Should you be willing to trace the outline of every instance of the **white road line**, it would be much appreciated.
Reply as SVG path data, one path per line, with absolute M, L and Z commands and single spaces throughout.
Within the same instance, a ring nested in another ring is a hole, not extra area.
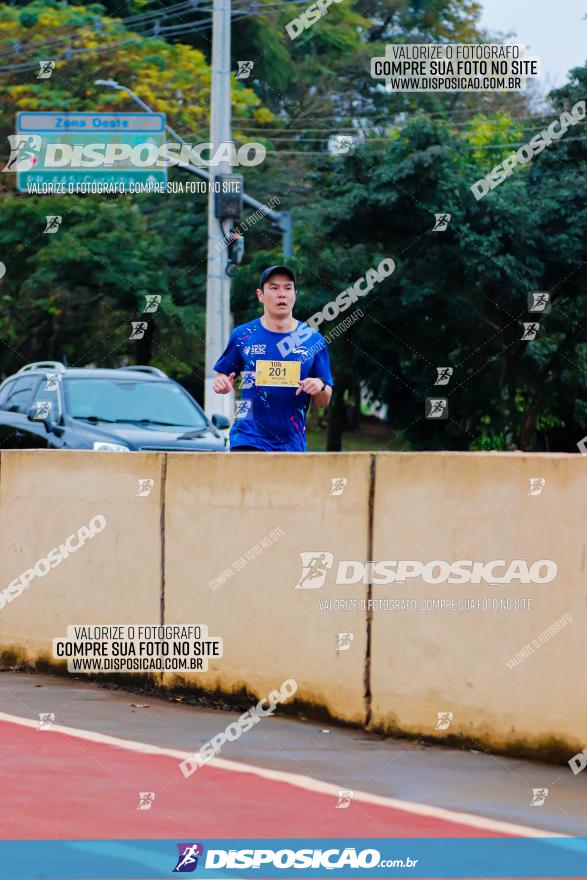
M 443 808 L 407 801 L 355 790 L 352 795 L 354 800 L 403 811 L 409 813 L 450 822 L 457 823 L 480 829 L 509 835 L 527 837 L 572 837 L 558 832 L 552 832 Z M 262 778 L 289 784 L 308 791 L 337 797 L 339 790 L 338 786 L 303 775 L 268 769 L 257 766 L 224 759 L 212 759 L 205 765 L 236 773 L 248 773 Z M 43 730 L 43 736 L 58 733 L 147 755 L 160 755 L 183 760 L 191 756 L 189 752 L 165 748 L 146 743 L 123 739 L 91 731 L 52 724 L 50 730 Z M 0 712 L 0 721 L 37 729 L 40 722 Z M 178 767 L 178 775 L 182 775 Z

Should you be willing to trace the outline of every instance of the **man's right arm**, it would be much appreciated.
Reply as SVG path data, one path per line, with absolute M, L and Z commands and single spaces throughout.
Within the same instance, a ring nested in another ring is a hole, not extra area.
M 215 393 L 220 393 L 224 394 L 229 393 L 233 390 L 235 375 L 240 374 L 243 364 L 237 336 L 234 330 L 229 339 L 226 349 L 214 365 L 213 368 L 218 374 L 214 380 L 213 389 Z
M 220 373 L 214 378 L 213 389 L 215 393 L 223 394 L 230 393 L 233 389 L 235 375 L 234 371 L 228 375 Z

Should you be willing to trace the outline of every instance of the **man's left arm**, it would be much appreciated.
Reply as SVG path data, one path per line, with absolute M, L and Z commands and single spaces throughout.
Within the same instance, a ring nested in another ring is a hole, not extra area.
M 303 391 L 311 396 L 314 404 L 319 407 L 328 407 L 332 394 L 332 387 L 326 383 L 325 379 L 310 377 L 300 381 L 296 394 L 297 396 Z
M 326 407 L 329 405 L 332 395 L 333 380 L 330 365 L 328 349 L 325 341 L 322 337 L 322 346 L 315 356 L 310 371 L 310 375 L 307 379 L 300 381 L 300 387 L 296 393 L 300 393 L 302 390 L 311 395 L 313 403 L 319 407 Z

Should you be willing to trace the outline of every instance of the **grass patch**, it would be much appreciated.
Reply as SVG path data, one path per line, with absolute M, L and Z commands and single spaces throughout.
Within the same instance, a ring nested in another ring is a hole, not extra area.
M 342 439 L 342 451 L 365 451 L 369 452 L 386 451 L 409 451 L 407 444 L 399 438 L 390 426 L 376 418 L 370 417 L 362 417 L 356 431 L 344 431 Z M 308 452 L 326 451 L 327 435 L 327 427 L 318 425 L 316 421 L 308 419 L 307 440 Z

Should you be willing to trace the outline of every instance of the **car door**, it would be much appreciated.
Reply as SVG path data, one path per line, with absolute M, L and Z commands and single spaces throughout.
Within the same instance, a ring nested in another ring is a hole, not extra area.
M 49 435 L 43 423 L 28 420 L 28 412 L 40 381 L 40 375 L 26 375 L 15 379 L 3 389 L 0 401 L 0 448 L 7 449 L 24 449 L 47 448 Z

